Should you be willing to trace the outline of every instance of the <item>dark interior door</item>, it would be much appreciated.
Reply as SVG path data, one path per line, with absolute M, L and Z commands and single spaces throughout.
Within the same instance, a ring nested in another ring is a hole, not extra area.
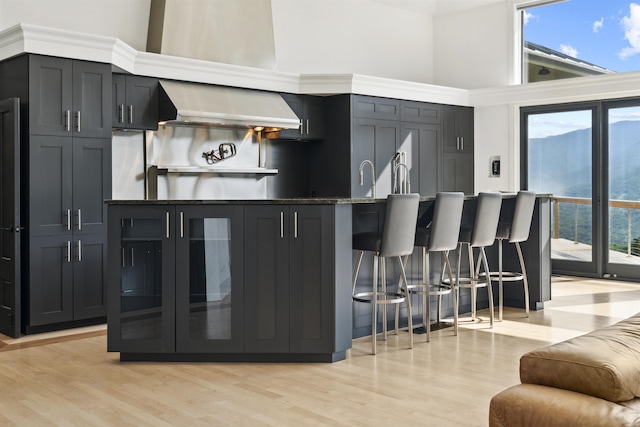
M 20 191 L 20 159 L 19 144 L 20 140 L 19 121 L 19 110 L 20 102 L 18 97 L 0 101 L 0 205 L 0 333 L 14 337 L 18 337 L 20 333 Z

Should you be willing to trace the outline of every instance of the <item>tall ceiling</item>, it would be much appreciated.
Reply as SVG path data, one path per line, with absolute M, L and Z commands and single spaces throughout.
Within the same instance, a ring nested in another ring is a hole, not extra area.
M 372 0 L 377 2 L 387 4 L 391 6 L 427 14 L 433 16 L 442 15 L 482 6 L 498 3 L 504 3 L 509 0 Z

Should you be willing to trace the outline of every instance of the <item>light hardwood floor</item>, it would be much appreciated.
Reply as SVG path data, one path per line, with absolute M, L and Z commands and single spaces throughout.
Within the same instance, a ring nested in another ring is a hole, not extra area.
M 116 354 L 106 352 L 106 338 L 104 326 L 57 334 L 46 334 L 13 340 L 0 336 L 0 426 L 237 426 L 260 425 L 280 426 L 307 425 L 387 426 L 392 425 L 459 426 L 487 426 L 489 398 L 500 391 L 518 382 L 518 359 L 527 351 L 611 324 L 640 311 L 640 284 L 565 277 L 554 277 L 551 302 L 527 319 L 521 310 L 505 309 L 505 320 L 488 329 L 487 312 L 479 312 L 486 321 L 475 324 L 464 322 L 456 338 L 449 329 L 434 332 L 430 343 L 424 343 L 424 335 L 417 335 L 414 350 L 408 350 L 406 332 L 379 343 L 377 356 L 371 356 L 369 338 L 356 339 L 347 360 L 332 364 L 187 363 L 120 363 Z

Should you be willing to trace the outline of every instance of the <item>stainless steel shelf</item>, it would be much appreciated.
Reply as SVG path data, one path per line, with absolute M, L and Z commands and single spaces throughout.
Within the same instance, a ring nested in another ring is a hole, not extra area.
M 255 167 L 234 167 L 214 166 L 208 167 L 186 166 L 168 166 L 156 165 L 158 166 L 150 166 L 157 169 L 159 175 L 170 173 L 190 173 L 197 174 L 208 173 L 231 174 L 277 174 L 278 170 L 274 169 Z

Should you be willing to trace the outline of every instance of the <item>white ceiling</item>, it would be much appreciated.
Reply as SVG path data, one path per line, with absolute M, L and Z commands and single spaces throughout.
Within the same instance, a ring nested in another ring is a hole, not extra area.
M 391 6 L 427 14 L 433 16 L 438 15 L 442 15 L 467 9 L 498 3 L 503 3 L 509 0 L 372 0 L 377 2 L 387 4 Z

